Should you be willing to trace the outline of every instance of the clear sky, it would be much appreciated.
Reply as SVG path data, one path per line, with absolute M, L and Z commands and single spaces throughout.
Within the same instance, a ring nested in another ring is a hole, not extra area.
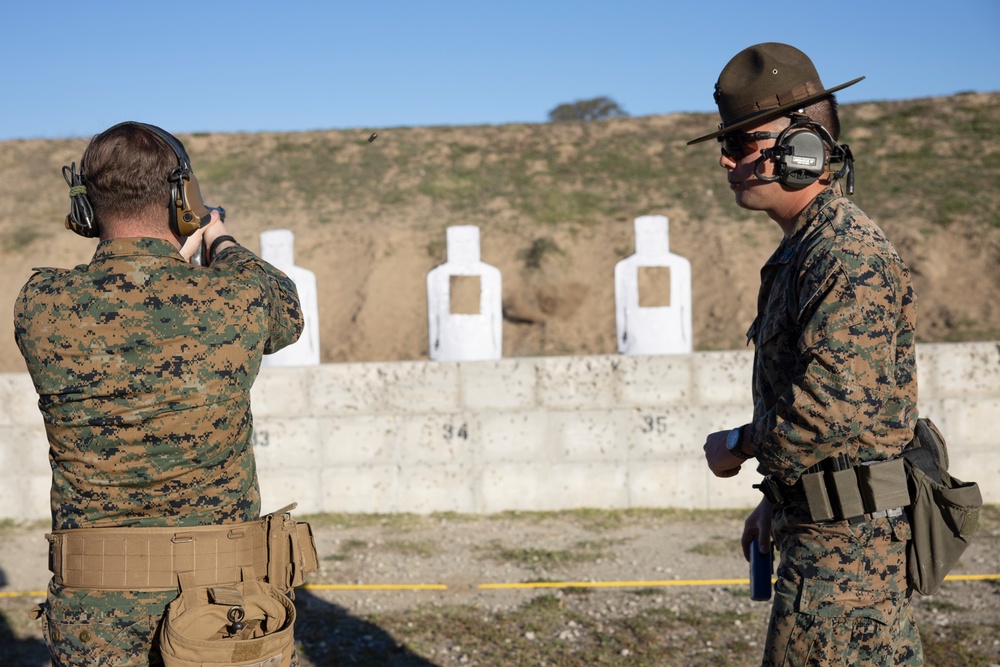
M 607 95 L 633 116 L 715 110 L 711 95 L 719 71 L 734 54 L 753 43 L 786 41 L 811 55 L 827 87 L 864 75 L 866 80 L 837 94 L 842 103 L 1000 91 L 1000 0 L 783 2 L 588 0 L 387 0 L 259 2 L 255 0 L 121 1 L 6 0 L 0 13 L 0 52 L 4 66 L 0 111 L 0 139 L 88 137 L 123 119 L 150 122 L 176 133 L 278 131 L 542 122 L 557 104 Z

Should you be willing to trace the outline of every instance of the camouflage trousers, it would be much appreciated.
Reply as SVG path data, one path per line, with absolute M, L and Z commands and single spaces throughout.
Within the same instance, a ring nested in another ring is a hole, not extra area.
M 912 613 L 906 582 L 906 544 L 911 532 L 906 516 L 876 519 L 851 525 L 845 521 L 822 525 L 800 523 L 791 511 L 778 512 L 774 516 L 774 537 L 780 556 L 762 667 L 854 665 L 918 667 L 923 664 L 922 646 Z
M 132 592 L 74 589 L 65 588 L 50 582 L 47 600 L 43 607 L 43 633 L 52 661 L 52 667 L 160 667 L 164 664 L 159 651 L 159 633 L 166 608 L 178 595 L 177 591 L 155 592 Z M 297 667 L 297 656 L 292 654 L 291 667 Z

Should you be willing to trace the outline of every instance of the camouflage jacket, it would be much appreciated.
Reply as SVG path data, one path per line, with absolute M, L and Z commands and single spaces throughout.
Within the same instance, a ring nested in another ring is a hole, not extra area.
M 210 268 L 188 264 L 168 241 L 150 238 L 122 238 L 100 242 L 91 263 L 71 269 L 38 269 L 19 292 L 14 311 L 15 337 L 37 391 L 49 443 L 52 472 L 51 506 L 54 528 L 211 524 L 246 521 L 259 517 L 260 498 L 252 444 L 250 392 L 264 355 L 290 344 L 301 334 L 303 322 L 295 286 L 285 275 L 240 246 L 222 250 Z
M 805 469 L 826 458 L 846 452 L 854 464 L 896 456 L 911 439 L 916 418 L 917 380 L 915 353 L 915 298 L 908 270 L 880 228 L 834 185 L 821 193 L 800 215 L 791 236 L 784 239 L 762 269 L 757 316 L 747 335 L 754 345 L 752 445 L 762 474 L 771 474 L 786 484 L 793 484 Z

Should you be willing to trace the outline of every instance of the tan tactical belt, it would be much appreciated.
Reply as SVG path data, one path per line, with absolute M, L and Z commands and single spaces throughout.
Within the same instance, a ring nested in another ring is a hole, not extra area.
M 267 573 L 268 554 L 266 520 L 238 524 L 186 527 L 89 528 L 54 531 L 46 536 L 49 542 L 49 566 L 56 584 L 73 588 L 140 591 L 177 589 L 177 572 L 194 572 L 196 585 L 207 586 L 240 581 L 242 568 L 249 567 L 262 580 Z
M 793 485 L 784 484 L 767 475 L 760 485 L 754 485 L 774 504 L 787 504 L 804 505 L 809 511 L 811 519 L 817 523 L 847 520 L 853 522 L 874 518 L 900 515 L 905 507 L 911 502 L 903 458 L 897 458 L 852 466 L 823 465 L 809 470 Z
M 282 591 L 288 591 L 304 582 L 305 575 L 318 569 L 318 556 L 312 531 L 308 523 L 294 521 L 290 513 L 294 503 L 257 521 L 236 524 L 189 527 L 123 527 L 58 530 L 46 535 L 49 545 L 49 566 L 56 584 L 66 587 L 107 590 L 150 591 L 178 589 L 180 575 L 185 575 L 190 585 L 200 587 L 241 582 L 248 572 L 260 580 L 265 580 Z

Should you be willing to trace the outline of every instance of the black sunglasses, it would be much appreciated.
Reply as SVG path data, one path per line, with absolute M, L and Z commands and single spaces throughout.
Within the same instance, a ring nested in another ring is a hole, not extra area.
M 721 149 L 722 155 L 731 159 L 738 161 L 754 150 L 756 142 L 760 140 L 777 138 L 780 134 L 762 131 L 747 133 L 734 133 L 723 135 L 716 138 L 721 144 Z

